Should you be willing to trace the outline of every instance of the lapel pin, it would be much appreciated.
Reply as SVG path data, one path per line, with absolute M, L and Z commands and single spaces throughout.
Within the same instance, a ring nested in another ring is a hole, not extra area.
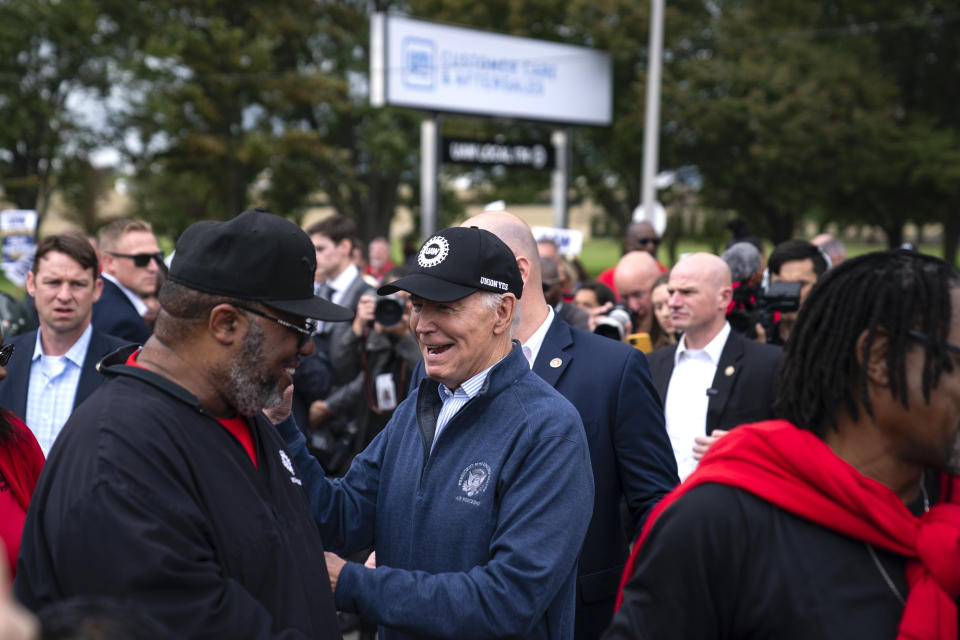
M 725 370 L 724 372 L 727 377 L 731 376 L 734 374 L 735 370 L 733 366 L 728 366 Z
M 549 366 L 552 368 L 558 368 L 562 365 L 562 360 L 559 358 L 554 358 L 549 362 Z

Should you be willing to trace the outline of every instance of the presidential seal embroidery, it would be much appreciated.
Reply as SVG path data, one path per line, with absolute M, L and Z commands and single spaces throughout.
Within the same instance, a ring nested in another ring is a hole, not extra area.
M 449 253 L 449 244 L 446 238 L 439 236 L 432 236 L 424 245 L 418 254 L 417 261 L 420 267 L 425 268 L 435 267 L 444 261 Z
M 281 449 L 279 451 L 281 462 L 291 475 L 291 482 L 295 484 L 302 485 L 302 482 L 296 476 L 295 470 L 289 457 L 285 451 Z
M 461 502 L 465 502 L 476 505 L 480 504 L 478 499 L 487 489 L 491 475 L 491 470 L 489 464 L 482 462 L 476 462 L 465 468 L 458 479 L 458 483 L 461 493 L 456 499 Z

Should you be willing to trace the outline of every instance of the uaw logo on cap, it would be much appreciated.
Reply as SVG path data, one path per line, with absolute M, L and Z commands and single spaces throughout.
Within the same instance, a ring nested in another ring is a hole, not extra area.
M 475 505 L 480 505 L 478 498 L 484 493 L 488 486 L 491 475 L 491 468 L 486 462 L 476 462 L 465 468 L 458 479 L 458 485 L 462 493 L 456 497 L 457 501 L 464 502 Z
M 445 260 L 449 253 L 449 244 L 446 238 L 438 235 L 435 235 L 426 242 L 421 249 L 417 257 L 418 265 L 423 268 L 428 268 L 437 266 Z

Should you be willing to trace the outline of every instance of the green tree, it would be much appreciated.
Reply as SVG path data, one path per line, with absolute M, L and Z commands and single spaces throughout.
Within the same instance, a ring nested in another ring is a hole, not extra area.
M 116 4 L 112 16 L 130 34 L 124 66 L 130 72 L 130 108 L 116 118 L 117 129 L 136 141 L 126 151 L 136 169 L 133 182 L 139 210 L 164 230 L 176 231 L 197 218 L 229 218 L 251 204 L 264 204 L 279 213 L 296 216 L 309 206 L 326 204 L 355 219 L 363 236 L 386 233 L 395 209 L 399 183 L 415 176 L 416 126 L 411 113 L 400 110 L 374 110 L 367 106 L 366 84 L 368 25 L 367 4 L 359 2 L 318 3 L 307 0 L 280 0 L 267 6 L 255 0 L 196 2 L 185 0 L 144 1 Z
M 84 98 L 89 101 L 108 92 L 110 39 L 113 34 L 112 25 L 99 19 L 100 4 L 95 0 L 73 0 L 66 2 L 51 0 L 9 0 L 0 4 L 0 180 L 5 198 L 21 208 L 36 209 L 41 220 L 45 214 L 54 184 L 69 184 L 70 176 L 62 171 L 71 157 L 84 155 L 95 143 L 90 123 L 81 112 Z M 81 106 L 70 107 L 70 99 L 79 100 Z

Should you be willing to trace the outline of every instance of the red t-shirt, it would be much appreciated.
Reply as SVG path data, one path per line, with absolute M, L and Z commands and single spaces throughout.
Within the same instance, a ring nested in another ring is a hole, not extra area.
M 249 425 L 242 416 L 239 415 L 232 418 L 223 419 L 215 418 L 219 423 L 238 440 L 243 447 L 253 463 L 255 467 L 258 467 L 256 452 L 253 439 L 252 432 Z M 144 368 L 136 362 L 136 358 L 139 353 L 139 350 L 131 354 L 125 364 L 140 368 Z

